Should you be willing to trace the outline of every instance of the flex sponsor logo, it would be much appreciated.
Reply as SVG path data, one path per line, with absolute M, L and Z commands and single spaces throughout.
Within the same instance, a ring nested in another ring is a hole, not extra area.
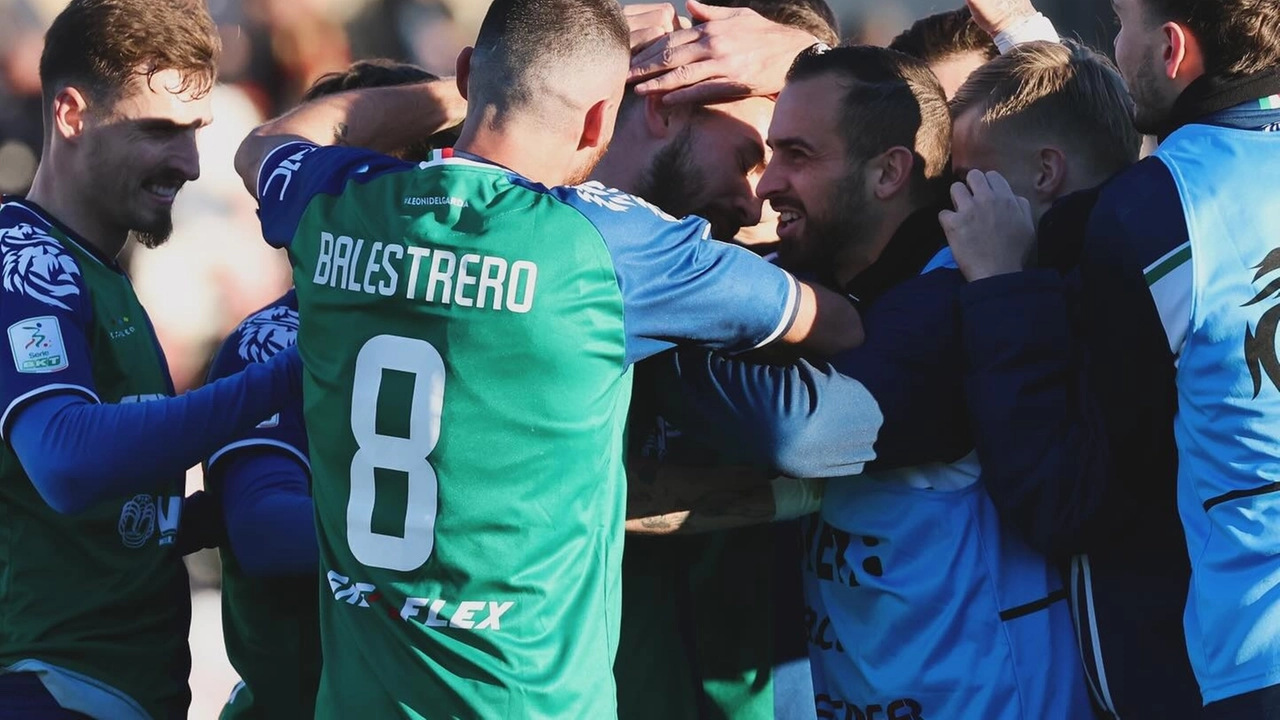
M 427 627 L 444 628 L 444 627 L 478 631 L 500 631 L 502 618 L 514 605 L 513 601 L 500 602 L 467 600 L 455 601 L 436 598 L 407 597 L 402 604 L 397 605 L 385 597 L 373 584 L 357 581 L 331 570 L 327 574 L 327 579 L 335 600 L 355 607 L 379 609 L 389 617 L 406 622 L 418 622 Z
M 814 697 L 818 720 L 926 720 L 923 707 L 918 701 L 908 698 L 893 700 L 886 703 L 874 703 L 866 705 L 834 698 L 826 694 L 818 694 Z
M 68 362 L 66 351 L 58 320 L 52 316 L 42 316 L 16 323 L 8 328 L 9 341 L 16 368 L 19 373 L 51 373 L 66 369 Z
M 883 562 L 876 549 L 881 543 L 880 538 L 856 535 L 826 523 L 820 516 L 806 522 L 804 537 L 805 553 L 805 569 L 815 574 L 820 580 L 834 582 L 851 587 L 860 587 L 859 572 L 863 573 L 865 577 L 882 577 L 884 573 Z

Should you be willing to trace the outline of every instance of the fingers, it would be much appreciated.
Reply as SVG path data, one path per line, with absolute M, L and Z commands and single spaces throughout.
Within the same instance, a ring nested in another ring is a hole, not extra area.
M 717 63 L 709 61 L 703 62 L 692 62 L 686 63 L 681 63 L 668 72 L 648 80 L 635 87 L 636 92 L 642 95 L 661 93 L 670 93 L 687 88 L 706 80 L 720 77 Z M 688 100 L 677 97 L 670 99 L 669 104 L 679 104 Z
M 630 36 L 630 47 L 633 54 L 643 50 L 647 46 L 663 38 L 670 31 L 660 26 L 648 26 L 631 30 Z
M 1005 178 L 999 172 L 990 171 L 985 174 L 990 188 L 998 195 L 1014 195 L 1013 190 Z
M 952 184 L 950 194 L 957 213 L 961 213 L 970 209 L 974 203 L 974 197 L 969 188 L 965 183 L 958 182 Z
M 629 23 L 632 17 L 646 15 L 656 12 L 667 12 L 673 17 L 677 14 L 674 5 L 667 3 L 643 3 L 623 6 L 622 10 L 624 17 L 628 18 Z
M 939 213 L 938 219 L 940 224 L 947 235 L 949 240 L 951 235 L 958 224 L 958 216 L 956 212 L 951 210 L 944 210 Z
M 664 105 L 672 106 L 686 104 L 694 104 L 701 105 L 721 101 L 748 97 L 752 95 L 752 90 L 748 86 L 721 78 L 714 78 L 700 81 L 673 91 L 663 96 Z
M 695 46 L 703 36 L 703 29 L 699 27 L 689 29 L 677 30 L 668 34 L 662 39 L 632 57 L 631 72 L 629 79 L 633 81 L 642 77 L 650 77 L 672 69 L 678 64 L 675 51 L 686 46 Z
M 968 172 L 965 178 L 965 183 L 971 192 L 973 198 L 985 198 L 992 195 L 991 185 L 986 173 L 980 170 L 975 169 Z
M 706 22 L 717 19 L 723 19 L 733 17 L 741 12 L 740 9 L 715 6 L 704 4 L 695 0 L 687 0 L 686 6 L 691 18 L 698 22 Z

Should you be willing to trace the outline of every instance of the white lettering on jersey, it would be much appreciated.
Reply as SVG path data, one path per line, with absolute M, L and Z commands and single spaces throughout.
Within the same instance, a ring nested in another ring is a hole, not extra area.
M 435 304 L 521 313 L 530 313 L 535 299 L 538 270 L 536 263 L 525 260 L 509 261 L 500 257 L 469 253 L 460 256 L 449 250 L 401 245 L 382 241 L 368 242 L 364 239 L 322 231 L 312 279 L 313 284 L 361 294 L 389 297 L 402 292 L 405 298 Z M 407 277 L 406 287 L 402 289 L 399 281 L 402 276 Z

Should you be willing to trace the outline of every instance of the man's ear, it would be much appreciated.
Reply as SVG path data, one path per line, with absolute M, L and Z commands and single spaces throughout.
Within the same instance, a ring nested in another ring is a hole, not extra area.
M 455 76 L 458 90 L 464 100 L 468 99 L 468 86 L 471 67 L 471 62 L 474 52 L 474 47 L 467 46 L 461 51 L 456 61 L 455 72 Z
M 72 144 L 77 143 L 83 134 L 88 110 L 88 101 L 82 92 L 72 86 L 66 86 L 61 89 L 54 98 L 51 106 L 52 128 L 53 132 L 63 140 Z
M 872 159 L 868 164 L 872 191 L 878 200 L 887 200 L 897 195 L 905 189 L 909 188 L 916 159 L 913 151 L 898 145 Z
M 1037 156 L 1037 166 L 1035 171 L 1034 188 L 1038 200 L 1047 205 L 1051 204 L 1060 196 L 1067 181 L 1067 174 L 1068 170 L 1065 154 L 1059 149 L 1055 147 L 1045 147 L 1040 150 Z
M 666 139 L 672 136 L 683 127 L 688 118 L 689 108 L 684 105 L 669 106 L 664 103 L 661 95 L 647 95 L 638 99 L 642 106 L 639 110 L 643 112 L 646 130 L 650 136 L 656 139 Z
M 1165 45 L 1162 59 L 1166 76 L 1172 80 L 1178 81 L 1182 84 L 1189 84 L 1205 74 L 1204 56 L 1198 39 L 1183 25 L 1169 21 L 1161 27 L 1164 35 Z

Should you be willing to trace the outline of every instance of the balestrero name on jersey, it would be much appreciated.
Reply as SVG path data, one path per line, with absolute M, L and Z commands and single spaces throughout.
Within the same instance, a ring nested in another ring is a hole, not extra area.
M 321 231 L 313 283 L 352 292 L 389 297 L 400 294 L 406 298 L 436 304 L 522 313 L 530 312 L 534 301 L 538 269 L 534 262 L 470 253 L 459 254 L 442 248 L 416 247 L 381 241 L 374 241 Z

